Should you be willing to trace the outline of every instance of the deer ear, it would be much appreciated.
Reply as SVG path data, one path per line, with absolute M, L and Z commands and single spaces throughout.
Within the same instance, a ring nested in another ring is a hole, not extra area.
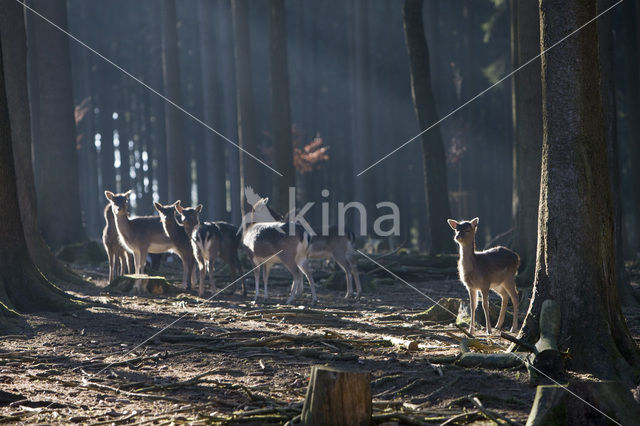
M 183 213 L 184 209 L 181 205 L 179 199 L 174 205 L 176 211 L 181 214 Z
M 123 194 L 126 198 L 127 197 L 132 193 L 132 190 L 130 189 Z
M 450 227 L 455 230 L 456 229 L 458 224 L 455 220 L 451 219 L 447 219 L 447 221 Z
M 265 205 L 269 202 L 269 198 L 267 197 L 263 198 L 262 200 Z
M 106 190 L 104 192 L 105 196 L 109 201 L 113 200 L 113 198 L 115 194 L 113 192 Z
M 154 206 L 156 210 L 160 212 L 161 210 L 162 205 L 160 203 L 156 202 L 154 202 Z
M 195 209 L 199 214 L 202 210 L 203 209 L 203 205 L 201 204 L 199 204 Z
M 474 228 L 476 228 L 478 224 L 479 220 L 479 218 L 477 217 L 471 220 L 471 224 L 472 224 Z

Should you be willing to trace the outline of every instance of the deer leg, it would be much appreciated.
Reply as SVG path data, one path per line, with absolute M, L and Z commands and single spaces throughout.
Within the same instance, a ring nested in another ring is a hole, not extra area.
M 510 330 L 511 333 L 518 333 L 518 314 L 519 302 L 518 295 L 515 283 L 515 277 L 510 279 L 509 284 L 504 286 L 505 289 L 508 293 L 512 303 L 513 307 L 513 315 L 512 326 Z
M 260 267 L 256 267 L 254 270 L 255 293 L 254 300 L 254 304 L 258 302 L 257 301 L 259 293 L 259 283 Z
M 145 249 L 141 249 L 138 251 L 134 252 L 134 258 L 135 270 L 136 274 L 143 274 L 146 261 L 147 250 Z
M 286 303 L 288 304 L 292 304 L 296 297 L 297 293 L 297 288 L 302 286 L 303 275 L 302 275 L 301 271 L 296 268 L 292 271 L 291 272 L 293 276 L 293 281 L 289 298 L 288 298 Z
M 485 289 L 481 290 L 482 296 L 482 304 L 485 317 L 485 319 L 487 335 L 491 335 L 491 321 L 489 313 L 489 289 L 483 290 Z
M 346 285 L 347 289 L 344 298 L 347 299 L 353 294 L 353 290 L 352 286 L 351 277 L 348 268 L 340 262 L 339 263 L 336 259 L 336 263 L 338 264 L 345 274 L 346 280 Z
M 350 268 L 350 269 L 356 289 L 356 300 L 360 299 L 361 295 L 361 284 L 359 278 L 359 273 L 356 265 L 351 263 Z
M 271 267 L 271 265 L 269 264 L 265 264 L 263 270 L 264 292 L 263 299 L 266 301 L 268 298 L 268 280 Z
M 500 329 L 502 326 L 504 321 L 506 310 L 506 308 L 508 301 L 507 297 L 508 295 L 504 289 L 505 288 L 500 288 L 498 292 L 501 298 L 501 305 L 499 317 L 495 327 L 496 329 Z
M 113 279 L 113 278 L 114 270 L 113 272 L 114 267 L 113 262 L 114 264 L 113 258 L 113 254 L 112 254 L 108 252 L 107 251 L 109 270 L 109 281 L 110 283 Z
M 475 313 L 477 305 L 477 291 L 474 289 L 469 288 L 468 290 L 470 301 L 470 308 L 471 320 L 469 330 L 469 334 L 473 335 L 474 334 L 475 322 Z
M 316 295 L 312 272 L 309 266 L 307 259 L 303 259 L 298 265 L 298 267 L 307 278 L 309 282 L 311 290 L 312 298 L 312 305 L 316 304 L 318 300 Z M 300 282 L 300 288 L 303 284 L 302 276 Z

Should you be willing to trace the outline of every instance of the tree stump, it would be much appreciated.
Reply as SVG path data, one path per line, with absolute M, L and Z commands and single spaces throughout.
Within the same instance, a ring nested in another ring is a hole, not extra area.
M 579 382 L 570 384 L 567 388 L 584 400 L 579 399 L 568 391 L 566 386 L 556 385 L 544 385 L 538 386 L 533 405 L 526 424 L 527 426 L 558 425 L 574 424 L 579 425 L 608 425 L 613 423 L 607 416 L 624 425 L 636 424 L 640 418 L 640 407 L 633 397 L 629 389 L 622 382 L 605 381 L 603 382 Z M 596 407 L 600 412 L 588 405 L 584 401 Z
M 552 300 L 545 300 L 542 305 L 540 315 L 540 336 L 535 345 L 536 352 L 529 357 L 528 369 L 531 383 L 537 384 L 540 379 L 539 375 L 545 376 L 549 377 L 556 380 L 560 379 L 564 370 L 563 357 L 559 350 L 557 345 L 560 329 L 561 314 L 559 305 Z
M 115 278 L 105 289 L 106 292 L 113 293 L 117 293 L 129 295 L 176 295 L 180 293 L 180 289 L 168 283 L 164 277 L 157 276 L 137 275 L 124 275 Z
M 301 416 L 302 425 L 370 425 L 372 413 L 371 379 L 370 372 L 358 372 L 324 366 L 313 366 L 311 370 L 311 376 Z

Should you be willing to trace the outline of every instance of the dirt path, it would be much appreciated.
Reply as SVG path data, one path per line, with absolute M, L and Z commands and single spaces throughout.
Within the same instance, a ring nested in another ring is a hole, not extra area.
M 270 286 L 271 303 L 253 305 L 250 297 L 223 294 L 209 303 L 190 294 L 158 298 L 101 294 L 105 273 L 102 267 L 81 270 L 95 284 L 65 289 L 96 305 L 70 313 L 33 315 L 26 317 L 30 328 L 25 334 L 0 337 L 0 390 L 16 395 L 13 399 L 0 391 L 0 421 L 34 423 L 71 422 L 116 424 L 182 422 L 220 422 L 230 424 L 282 424 L 299 413 L 306 389 L 311 364 L 323 364 L 371 371 L 375 418 L 382 422 L 385 413 L 399 412 L 426 423 L 439 423 L 458 415 L 458 424 L 486 420 L 469 401 L 469 395 L 477 395 L 485 407 L 524 424 L 535 392 L 528 384 L 525 369 L 498 370 L 464 369 L 452 364 L 437 363 L 444 356 L 457 354 L 462 333 L 449 321 L 435 324 L 415 318 L 415 314 L 428 308 L 433 303 L 398 281 L 390 285 L 368 286 L 361 301 L 345 302 L 342 291 L 319 287 L 320 304 L 315 308 L 283 306 L 289 288 L 286 280 Z M 456 280 L 444 279 L 414 284 L 436 301 L 442 296 L 466 298 L 466 291 Z M 392 343 L 393 339 L 418 342 L 419 350 L 409 351 Z M 630 313 L 630 325 L 637 336 L 640 330 L 638 313 Z M 499 337 L 479 336 L 482 342 L 507 347 Z M 144 344 L 138 345 L 178 319 L 182 319 Z M 305 294 L 304 304 L 311 299 Z

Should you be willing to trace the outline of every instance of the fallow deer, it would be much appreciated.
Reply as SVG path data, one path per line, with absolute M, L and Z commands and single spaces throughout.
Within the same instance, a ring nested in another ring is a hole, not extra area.
M 110 204 L 106 204 L 104 211 L 105 225 L 103 229 L 102 240 L 107 253 L 109 265 L 109 283 L 116 277 L 131 272 L 131 266 L 130 255 L 125 249 L 120 242 L 113 212 Z
M 519 256 L 514 252 L 502 246 L 494 247 L 478 253 L 475 249 L 475 236 L 479 219 L 475 217 L 473 220 L 459 222 L 450 218 L 446 221 L 455 232 L 454 239 L 459 246 L 460 258 L 458 264 L 458 268 L 460 279 L 467 288 L 470 300 L 471 322 L 469 329 L 469 333 L 473 334 L 475 325 L 475 313 L 477 305 L 477 292 L 480 291 L 482 295 L 482 302 L 485 318 L 487 334 L 491 334 L 491 322 L 489 314 L 489 291 L 492 290 L 499 294 L 502 300 L 500 312 L 496 328 L 498 329 L 502 326 L 505 316 L 506 308 L 509 297 L 513 305 L 513 318 L 511 332 L 517 332 L 518 326 L 518 295 L 515 280 L 515 275 L 519 266 Z
M 259 278 L 260 268 L 263 272 L 264 290 L 264 300 L 268 299 L 268 278 L 271 267 L 276 263 L 282 263 L 293 276 L 293 282 L 287 303 L 291 304 L 302 291 L 303 281 L 303 274 L 308 279 L 311 289 L 313 304 L 318 303 L 312 274 L 307 261 L 310 236 L 301 225 L 291 222 L 276 221 L 274 216 L 280 216 L 271 210 L 268 204 L 268 198 L 261 198 L 248 187 L 245 191 L 248 201 L 252 206 L 252 211 L 243 218 L 243 243 L 249 251 L 253 263 L 257 266 L 264 262 L 261 266 L 256 268 L 254 272 L 256 291 L 254 301 L 256 303 L 259 293 Z
M 181 220 L 185 230 L 190 237 L 194 255 L 200 272 L 199 281 L 199 294 L 201 298 L 204 293 L 204 282 L 208 273 L 211 290 L 215 289 L 214 263 L 217 258 L 221 258 L 229 267 L 232 282 L 240 277 L 242 268 L 238 255 L 238 251 L 241 240 L 241 234 L 236 226 L 223 221 L 209 222 L 200 222 L 199 215 L 202 209 L 202 204 L 195 207 L 183 207 L 178 200 L 175 206 L 176 211 L 181 215 Z M 242 280 L 243 295 L 246 295 L 246 284 Z
M 193 256 L 189 241 L 178 248 L 166 233 L 159 216 L 144 216 L 130 218 L 128 214 L 128 200 L 131 190 L 124 193 L 116 194 L 110 191 L 105 191 L 105 195 L 109 202 L 116 220 L 115 221 L 121 243 L 129 252 L 133 254 L 136 274 L 143 274 L 148 253 L 176 252 L 183 262 L 183 285 L 188 291 L 191 287 L 191 273 L 194 263 Z

